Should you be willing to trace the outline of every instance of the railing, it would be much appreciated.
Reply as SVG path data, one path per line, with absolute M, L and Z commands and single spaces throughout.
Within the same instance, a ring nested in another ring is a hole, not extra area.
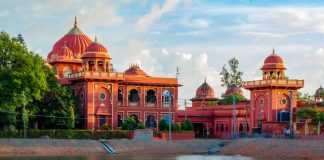
M 88 76 L 101 77 L 118 78 L 122 78 L 124 77 L 124 73 L 112 72 L 97 72 L 93 71 L 95 72 L 89 71 L 82 71 L 80 72 L 72 73 L 68 75 L 68 79 L 81 77 Z
M 248 81 L 244 82 L 244 87 L 254 86 L 259 85 L 302 85 L 304 84 L 304 80 L 290 80 L 274 79 L 271 79 L 267 80 L 262 80 Z

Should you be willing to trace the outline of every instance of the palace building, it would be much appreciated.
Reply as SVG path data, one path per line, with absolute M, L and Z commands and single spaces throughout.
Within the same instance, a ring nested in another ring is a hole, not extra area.
M 273 51 L 273 53 L 265 59 L 262 68 L 261 67 L 263 80 L 245 81 L 243 87 L 250 91 L 250 101 L 233 105 L 224 105 L 218 104 L 219 99 L 215 97 L 215 90 L 207 84 L 206 81 L 196 90 L 196 95 L 192 100 L 192 107 L 186 107 L 186 110 L 178 110 L 177 115 L 178 121 L 184 121 L 186 118 L 193 122 L 195 130 L 196 137 L 212 137 L 216 138 L 230 136 L 234 134 L 238 135 L 242 134 L 261 133 L 267 133 L 272 134 L 278 132 L 282 132 L 284 127 L 287 127 L 290 120 L 290 112 L 293 111 L 293 120 L 295 121 L 295 113 L 297 105 L 297 90 L 304 86 L 304 81 L 302 80 L 289 79 L 285 74 L 286 69 L 282 58 Z M 226 96 L 233 94 L 243 95 L 241 88 L 234 86 L 229 86 L 223 95 Z
M 174 114 L 177 110 L 178 102 L 178 88 L 179 86 L 177 78 L 152 77 L 145 73 L 138 64 L 133 64 L 124 72 L 116 72 L 112 63 L 112 58 L 106 47 L 95 38 L 93 41 L 81 31 L 75 18 L 74 26 L 69 32 L 56 42 L 47 57 L 47 63 L 55 69 L 60 84 L 68 86 L 72 86 L 74 92 L 74 96 L 79 99 L 79 106 L 77 106 L 85 120 L 82 128 L 93 130 L 100 129 L 102 125 L 106 124 L 111 125 L 113 129 L 117 129 L 121 127 L 123 120 L 128 117 L 133 116 L 137 122 L 142 122 L 146 127 L 157 128 L 157 122 L 163 119 L 170 119 L 169 114 L 174 119 Z M 168 112 L 171 107 L 171 114 Z
M 295 114 L 297 103 L 297 90 L 304 86 L 304 80 L 290 79 L 285 74 L 286 69 L 283 59 L 273 50 L 272 54 L 265 58 L 264 63 L 261 69 L 262 76 L 261 80 L 248 81 L 244 82 L 243 88 L 250 91 L 250 99 L 249 101 L 226 105 L 221 103 L 222 99 L 215 96 L 216 91 L 208 84 L 206 80 L 197 88 L 195 97 L 191 99 L 193 105 L 183 110 L 178 110 L 178 88 L 179 86 L 177 78 L 153 77 L 142 70 L 138 64 L 130 64 L 129 69 L 123 72 L 117 72 L 114 68 L 112 62 L 112 57 L 105 46 L 99 42 L 96 37 L 93 41 L 80 30 L 76 18 L 73 27 L 69 32 L 56 42 L 47 57 L 47 63 L 56 71 L 56 75 L 60 84 L 72 87 L 74 96 L 79 100 L 79 106 L 75 106 L 85 119 L 84 123 L 80 128 L 92 130 L 100 129 L 105 124 L 111 125 L 113 129 L 120 129 L 125 118 L 133 116 L 137 122 L 141 122 L 148 128 L 158 128 L 158 122 L 162 119 L 169 120 L 171 119 L 173 123 L 182 122 L 187 119 L 193 122 L 196 137 L 205 137 L 214 138 L 227 136 L 235 134 L 270 133 L 281 131 L 290 122 L 290 113 Z M 242 88 L 234 86 L 228 86 L 226 91 L 222 96 L 227 96 L 235 94 L 243 96 Z M 324 89 L 320 88 L 318 94 Z M 317 101 L 323 101 L 319 97 Z

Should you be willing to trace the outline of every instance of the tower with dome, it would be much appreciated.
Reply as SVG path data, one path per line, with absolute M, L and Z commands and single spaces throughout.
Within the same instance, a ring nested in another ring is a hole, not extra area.
M 294 107 L 293 108 L 293 114 L 295 114 L 297 103 L 297 90 L 304 87 L 304 81 L 296 79 L 290 79 L 286 76 L 285 71 L 286 70 L 283 59 L 273 50 L 272 54 L 267 57 L 264 61 L 262 68 L 262 80 L 248 81 L 244 82 L 244 88 L 250 91 L 250 119 L 251 127 L 257 130 L 262 130 L 265 134 L 268 130 L 270 132 L 277 129 L 279 127 L 284 127 L 281 125 L 288 125 L 280 122 L 289 122 L 290 106 Z M 249 131 L 252 133 L 252 130 Z

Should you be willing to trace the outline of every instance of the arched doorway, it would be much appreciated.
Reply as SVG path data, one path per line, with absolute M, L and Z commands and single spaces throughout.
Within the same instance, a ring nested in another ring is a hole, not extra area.
M 147 128 L 155 128 L 156 126 L 156 121 L 154 116 L 153 115 L 149 115 L 146 117 L 145 126 Z
M 130 92 L 128 98 L 130 107 L 131 106 L 137 106 L 139 103 L 139 99 L 140 101 L 139 97 L 139 93 L 138 90 L 134 89 L 133 88 Z

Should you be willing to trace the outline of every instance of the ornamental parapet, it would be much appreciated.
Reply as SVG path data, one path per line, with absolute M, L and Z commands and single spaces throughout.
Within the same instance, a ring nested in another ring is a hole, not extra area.
M 77 72 L 69 74 L 68 77 L 69 79 L 82 78 L 95 78 L 112 79 L 116 78 L 119 79 L 124 79 L 124 73 L 114 72 L 106 72 L 90 71 L 80 71 L 82 72 Z
M 261 87 L 273 86 L 276 87 L 287 87 L 302 88 L 304 85 L 304 80 L 300 80 L 286 79 L 285 80 L 281 79 L 269 79 L 267 80 L 262 80 L 248 81 L 244 82 L 243 87 L 246 89 Z

